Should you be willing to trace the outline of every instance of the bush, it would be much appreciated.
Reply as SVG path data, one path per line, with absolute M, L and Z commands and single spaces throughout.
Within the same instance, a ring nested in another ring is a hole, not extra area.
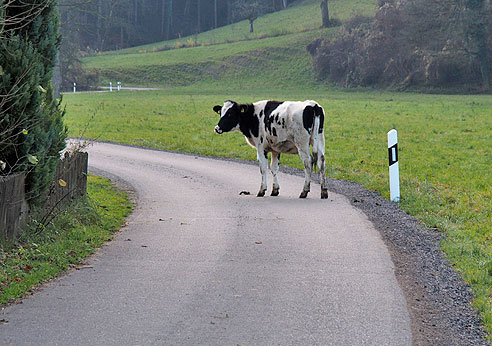
M 306 47 L 313 57 L 314 69 L 319 79 L 328 80 L 343 87 L 366 86 L 406 88 L 412 86 L 439 88 L 459 87 L 478 88 L 483 84 L 484 63 L 470 52 L 464 39 L 460 22 L 455 18 L 457 9 L 453 0 L 446 0 L 438 3 L 423 0 L 395 2 L 391 0 L 382 0 L 374 19 L 355 17 L 344 25 L 335 39 L 318 39 Z M 490 63 L 486 68 L 492 68 Z M 492 49 L 489 60 L 492 56 Z

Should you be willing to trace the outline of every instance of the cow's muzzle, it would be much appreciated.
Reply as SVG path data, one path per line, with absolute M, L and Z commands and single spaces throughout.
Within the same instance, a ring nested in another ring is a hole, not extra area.
M 219 129 L 221 128 L 217 125 L 215 128 L 215 132 L 218 134 L 222 134 L 223 133 L 222 129 Z

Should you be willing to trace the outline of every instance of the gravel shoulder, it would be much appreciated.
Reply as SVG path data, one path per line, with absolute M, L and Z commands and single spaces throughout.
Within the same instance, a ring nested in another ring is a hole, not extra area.
M 366 214 L 379 232 L 389 250 L 395 266 L 395 274 L 406 299 L 411 319 L 414 345 L 490 345 L 485 336 L 485 331 L 481 326 L 478 314 L 470 305 L 473 298 L 469 285 L 465 284 L 458 273 L 451 267 L 439 245 L 443 236 L 435 231 L 420 224 L 417 220 L 400 209 L 397 204 L 384 199 L 377 193 L 366 190 L 361 184 L 329 178 L 329 190 L 346 196 L 354 206 Z M 304 174 L 301 171 L 284 166 L 283 171 L 298 175 Z

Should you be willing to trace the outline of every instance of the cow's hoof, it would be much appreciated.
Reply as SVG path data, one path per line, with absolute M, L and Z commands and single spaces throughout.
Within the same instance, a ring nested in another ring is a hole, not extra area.
M 273 188 L 271 194 L 271 196 L 278 196 L 279 194 L 279 188 Z
M 328 197 L 328 190 L 324 189 L 322 189 L 321 192 L 321 199 L 327 199 Z
M 300 198 L 306 198 L 308 194 L 309 191 L 302 191 L 299 197 Z
M 261 190 L 257 193 L 257 197 L 264 197 L 265 195 L 265 191 L 267 190 Z

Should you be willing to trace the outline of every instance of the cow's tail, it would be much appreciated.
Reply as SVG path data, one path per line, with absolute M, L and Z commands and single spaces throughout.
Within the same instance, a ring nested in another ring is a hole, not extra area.
M 312 170 L 316 172 L 318 165 L 318 154 L 321 143 L 320 142 L 320 137 L 323 136 L 324 118 L 324 109 L 317 104 L 313 105 L 314 111 L 314 118 L 311 138 L 312 140 Z

